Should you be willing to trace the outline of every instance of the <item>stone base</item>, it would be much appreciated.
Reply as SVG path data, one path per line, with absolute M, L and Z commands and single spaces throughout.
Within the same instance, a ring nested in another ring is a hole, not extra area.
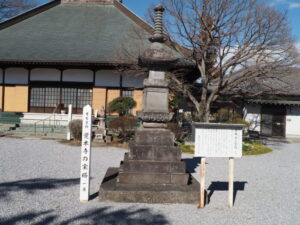
M 189 184 L 187 185 L 136 185 L 132 184 L 124 185 L 117 185 L 117 178 L 119 174 L 119 168 L 109 168 L 102 183 L 100 187 L 99 196 L 100 201 L 113 202 L 123 202 L 146 203 L 153 203 L 168 204 L 172 203 L 174 204 L 178 203 L 185 204 L 199 204 L 199 193 L 200 187 L 199 182 L 190 175 Z

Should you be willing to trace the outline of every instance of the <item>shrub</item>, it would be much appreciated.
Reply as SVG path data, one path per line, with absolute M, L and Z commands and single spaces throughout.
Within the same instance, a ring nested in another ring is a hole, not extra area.
M 136 124 L 137 126 L 137 122 L 133 117 L 129 116 L 121 116 L 110 121 L 108 127 L 110 130 L 116 133 L 118 133 L 120 138 L 124 140 L 123 141 L 129 138 L 133 135 Z
M 218 122 L 222 123 L 227 122 L 231 120 L 230 116 L 231 117 L 230 113 L 227 109 L 223 108 L 219 109 L 214 115 L 213 113 L 213 116 L 217 122 Z
M 243 124 L 247 127 L 251 126 L 249 125 L 251 124 L 242 119 L 241 115 L 236 113 L 234 114 L 226 109 L 222 108 L 223 109 L 219 109 L 213 116 L 214 117 L 216 122 L 224 123 L 235 124 Z
M 120 97 L 116 98 L 112 101 L 109 103 L 108 107 L 108 111 L 109 113 L 113 113 L 115 112 L 119 114 L 120 116 L 127 115 L 129 112 L 129 110 L 136 106 L 136 103 L 134 99 L 130 97 Z
M 82 137 L 82 120 L 72 120 L 69 124 L 69 128 L 72 136 L 73 136 L 75 140 L 79 140 L 80 141 Z

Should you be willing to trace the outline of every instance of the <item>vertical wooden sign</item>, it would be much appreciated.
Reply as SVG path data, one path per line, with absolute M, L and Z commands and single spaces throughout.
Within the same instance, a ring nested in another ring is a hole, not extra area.
M 90 175 L 91 149 L 91 140 L 92 132 L 91 128 L 92 118 L 92 110 L 91 106 L 87 105 L 83 108 L 82 130 L 82 139 L 81 154 L 81 158 L 80 189 L 80 201 L 83 202 L 88 202 L 89 198 Z
M 67 140 L 71 140 L 71 134 L 69 126 L 69 124 L 72 120 L 72 104 L 69 104 L 68 109 L 68 127 L 67 136 Z

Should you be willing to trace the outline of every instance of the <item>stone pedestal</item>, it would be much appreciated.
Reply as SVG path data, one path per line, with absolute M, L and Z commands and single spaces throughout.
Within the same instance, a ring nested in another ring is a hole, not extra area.
M 185 164 L 181 159 L 181 148 L 174 146 L 174 134 L 170 131 L 166 129 L 160 129 L 140 128 L 136 131 L 134 141 L 130 143 L 130 152 L 125 154 L 124 160 L 121 164 L 120 168 L 109 169 L 106 176 L 101 185 L 99 195 L 101 201 L 128 202 L 161 203 L 177 203 L 196 204 L 199 200 L 199 184 L 190 174 L 186 173 Z
M 173 133 L 165 129 L 147 129 L 141 128 L 136 131 L 135 136 L 135 140 L 130 145 L 130 150 L 129 154 L 126 154 L 123 163 L 120 168 L 117 181 L 117 185 L 136 184 L 136 185 L 145 184 L 166 185 L 170 184 L 177 185 L 187 185 L 188 181 L 189 175 L 185 173 L 185 165 L 183 161 L 181 161 L 181 149 L 174 146 L 174 137 Z

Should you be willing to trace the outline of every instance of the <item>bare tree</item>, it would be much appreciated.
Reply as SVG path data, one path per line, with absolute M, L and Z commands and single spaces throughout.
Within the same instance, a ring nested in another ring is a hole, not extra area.
M 291 37 L 288 22 L 285 14 L 267 5 L 261 4 L 254 0 L 162 0 L 168 14 L 165 22 L 166 30 L 171 39 L 179 43 L 189 51 L 184 51 L 185 55 L 195 62 L 199 71 L 197 76 L 202 85 L 201 90 L 195 91 L 195 84 L 187 81 L 187 79 L 182 79 L 183 74 L 180 72 L 168 74 L 173 83 L 173 89 L 181 92 L 188 97 L 195 107 L 197 113 L 196 119 L 200 121 L 208 121 L 211 105 L 216 100 L 227 93 L 235 89 L 242 91 L 243 83 L 257 80 L 261 78 L 278 79 L 295 63 L 296 53 L 293 41 Z M 261 94 L 257 91 L 250 94 L 255 95 Z
M 0 22 L 4 20 L 8 19 L 21 13 L 35 6 L 36 4 L 37 3 L 33 0 L 0 0 Z

